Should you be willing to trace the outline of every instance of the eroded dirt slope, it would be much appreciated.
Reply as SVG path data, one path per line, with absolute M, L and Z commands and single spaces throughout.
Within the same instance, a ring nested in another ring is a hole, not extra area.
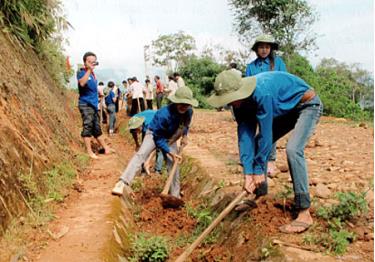
M 67 92 L 58 87 L 43 67 L 36 54 L 29 48 L 23 49 L 17 44 L 10 41 L 4 34 L 0 32 L 0 124 L 0 229 L 5 229 L 11 218 L 23 213 L 25 209 L 25 205 L 21 195 L 22 189 L 19 179 L 19 174 L 33 172 L 37 178 L 41 176 L 42 172 L 72 155 L 72 150 L 77 140 L 77 125 L 75 121 L 69 121 L 72 117 L 73 104 L 67 102 Z

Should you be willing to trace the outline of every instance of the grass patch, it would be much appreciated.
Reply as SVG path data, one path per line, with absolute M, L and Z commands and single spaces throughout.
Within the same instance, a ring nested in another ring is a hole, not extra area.
M 61 202 L 66 196 L 70 186 L 73 182 L 76 176 L 76 172 L 73 166 L 67 162 L 63 162 L 50 170 L 43 172 L 40 177 L 32 173 L 31 169 L 29 173 L 19 173 L 17 177 L 19 178 L 21 187 L 19 189 L 20 196 L 30 210 L 25 216 L 14 218 L 10 223 L 5 232 L 3 232 L 3 237 L 0 242 L 0 250 L 5 250 L 7 251 L 0 255 L 0 260 L 3 261 L 3 256 L 14 254 L 24 254 L 24 253 L 29 242 L 25 236 L 35 233 L 35 229 L 39 232 L 45 232 L 46 224 L 54 218 L 53 212 L 54 206 L 50 202 Z M 38 242 L 38 246 L 44 246 L 48 243 Z
M 191 205 L 187 204 L 186 207 L 187 214 L 191 217 L 197 220 L 197 224 L 192 234 L 191 235 L 191 239 L 186 240 L 189 242 L 196 239 L 212 222 L 216 217 L 217 216 L 216 212 L 214 212 L 209 208 L 205 206 L 202 205 L 197 208 L 193 208 Z M 208 245 L 216 243 L 218 239 L 223 228 L 222 229 L 222 224 L 217 227 L 204 239 L 203 244 Z
M 131 251 L 132 255 L 127 259 L 131 262 L 159 262 L 166 261 L 169 255 L 169 250 L 168 241 L 164 237 L 151 235 L 149 234 L 141 233 L 134 236 L 132 242 Z

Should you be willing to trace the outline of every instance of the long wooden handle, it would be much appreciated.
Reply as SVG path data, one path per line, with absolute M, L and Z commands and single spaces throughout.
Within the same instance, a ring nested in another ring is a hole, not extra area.
M 185 251 L 179 256 L 175 262 L 181 262 L 185 261 L 192 252 L 204 239 L 221 221 L 223 218 L 227 216 L 230 212 L 241 200 L 247 193 L 246 191 L 242 191 L 222 212 L 219 215 L 205 230 Z
M 178 160 L 174 161 L 171 171 L 170 171 L 165 185 L 163 190 L 161 194 L 163 195 L 167 195 L 169 191 L 172 181 L 177 169 L 178 165 Z M 181 154 L 183 148 L 181 145 L 177 153 L 177 154 Z

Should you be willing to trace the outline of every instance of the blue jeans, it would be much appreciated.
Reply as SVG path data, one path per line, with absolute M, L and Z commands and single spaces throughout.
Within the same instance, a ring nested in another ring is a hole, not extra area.
M 304 155 L 304 149 L 309 139 L 313 134 L 323 110 L 323 105 L 319 97 L 315 96 L 313 99 L 305 103 L 301 103 L 288 114 L 278 117 L 273 120 L 273 142 L 275 142 L 292 130 L 294 130 L 290 137 L 287 144 L 286 149 L 288 164 L 293 184 L 293 188 L 295 196 L 295 204 L 297 209 L 306 209 L 310 207 L 310 199 L 308 177 L 306 163 Z M 267 194 L 267 182 L 265 182 L 254 192 L 258 195 L 263 195 Z M 267 175 L 267 169 L 265 173 Z
M 273 143 L 272 145 L 271 152 L 269 156 L 268 161 L 276 161 L 276 143 Z
M 111 104 L 107 106 L 107 111 L 109 114 L 109 130 L 114 130 L 115 125 L 116 121 L 116 108 L 115 104 Z

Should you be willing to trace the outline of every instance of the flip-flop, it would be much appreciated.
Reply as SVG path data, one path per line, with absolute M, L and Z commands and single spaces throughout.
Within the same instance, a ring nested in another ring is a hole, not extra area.
M 299 233 L 301 233 L 307 230 L 313 224 L 304 223 L 306 222 L 298 221 L 294 220 L 289 224 L 284 225 L 279 227 L 280 232 L 288 234 Z M 301 227 L 304 228 L 300 231 L 291 231 L 287 229 L 287 226 L 296 227 Z
M 257 206 L 256 202 L 248 199 L 247 199 L 240 201 L 235 207 L 235 211 L 240 212 L 244 212 L 257 207 Z

